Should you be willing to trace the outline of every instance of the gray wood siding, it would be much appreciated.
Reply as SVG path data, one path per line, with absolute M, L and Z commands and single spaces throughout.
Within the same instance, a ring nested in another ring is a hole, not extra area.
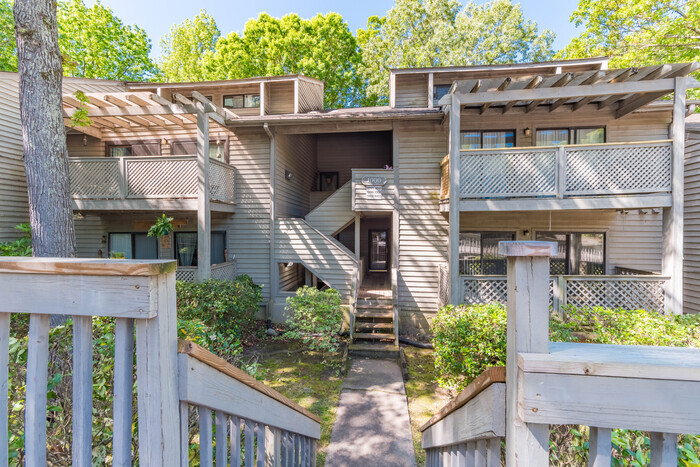
M 28 221 L 28 204 L 26 190 L 26 181 L 24 172 L 21 123 L 19 110 L 18 77 L 16 73 L 0 72 L 0 215 L 0 241 L 10 241 L 15 239 L 21 234 L 13 228 L 17 224 Z M 124 91 L 123 83 L 112 81 L 64 78 L 63 83 L 64 92 L 71 93 L 79 89 L 85 92 L 114 91 Z
M 393 170 L 357 170 L 353 172 L 353 209 L 356 211 L 389 211 L 394 209 L 394 177 Z M 382 192 L 371 195 L 379 198 L 368 197 L 368 187 L 361 182 L 364 177 L 384 177 L 387 182 L 383 185 L 378 185 L 377 189 Z
M 314 135 L 285 135 L 281 134 L 276 136 L 276 159 L 277 163 L 276 172 L 276 217 L 304 217 L 309 211 L 309 194 L 316 181 L 316 143 Z M 292 171 L 292 180 L 285 179 L 285 171 Z
M 421 74 L 415 75 L 396 75 L 395 104 L 395 108 L 424 108 L 428 107 L 428 80 L 427 75 Z
M 398 128 L 399 160 L 399 202 L 400 208 L 399 231 L 399 264 L 398 287 L 401 323 L 412 321 L 414 325 L 427 327 L 426 316 L 422 313 L 433 313 L 437 310 L 438 265 L 447 262 L 448 225 L 444 216 L 439 212 L 438 201 L 438 194 L 440 190 L 440 162 L 447 152 L 447 139 L 446 128 L 437 124 L 416 122 L 403 124 Z
M 286 82 L 271 82 L 267 83 L 269 90 L 270 103 L 269 110 L 269 114 L 285 114 L 294 112 L 294 85 L 292 81 Z
M 318 134 L 317 139 L 317 166 L 319 172 L 339 172 L 339 187 L 351 179 L 351 170 L 361 168 L 382 168 L 386 165 L 392 166 L 391 132 L 362 132 L 358 133 L 348 133 Z
M 352 184 L 348 182 L 335 192 L 306 216 L 306 221 L 311 225 L 326 235 L 332 236 L 353 221 L 355 214 L 352 210 L 351 203 L 352 205 Z
M 700 313 L 700 124 L 692 129 L 688 129 L 686 141 L 685 186 L 685 210 L 684 215 L 685 221 L 684 270 L 684 313 Z

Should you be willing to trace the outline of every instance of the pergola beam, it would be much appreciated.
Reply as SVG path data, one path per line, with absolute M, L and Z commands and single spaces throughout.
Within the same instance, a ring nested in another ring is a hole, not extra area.
M 568 72 L 560 77 L 556 82 L 552 84 L 551 88 L 555 88 L 565 86 L 570 82 L 571 82 L 574 76 L 572 72 Z M 538 107 L 538 105 L 544 100 L 540 99 L 541 100 L 533 100 L 526 108 L 525 112 L 528 113 Z
M 544 78 L 540 75 L 536 75 L 538 76 L 533 77 L 523 89 L 526 90 L 537 88 L 542 82 Z M 510 110 L 518 101 L 511 101 L 507 102 L 503 109 L 504 114 Z
M 131 116 L 140 117 L 146 115 L 181 115 L 186 119 L 188 114 L 196 114 L 198 110 L 194 104 L 190 105 L 185 105 L 171 104 L 166 106 L 162 105 L 142 107 L 138 106 L 99 108 L 88 108 L 88 117 L 103 117 L 108 118 L 121 117 L 125 118 Z M 224 118 L 215 113 L 207 112 L 208 116 L 217 123 L 222 126 L 226 126 Z M 63 113 L 65 117 L 72 117 L 77 109 L 64 109 Z M 196 122 L 195 118 L 192 119 Z
M 512 80 L 510 77 L 506 77 L 499 87 L 498 86 L 497 91 L 503 91 L 507 89 L 510 85 Z M 485 103 L 482 107 L 480 111 L 480 114 L 482 114 L 486 112 L 486 111 L 492 103 Z
M 605 76 L 605 72 L 599 70 L 593 72 L 578 85 L 586 85 L 593 84 L 597 82 Z M 564 99 L 559 99 L 550 105 L 549 111 L 551 112 L 555 110 L 570 100 L 570 99 L 566 98 L 562 98 Z
M 72 122 L 70 118 L 64 118 L 64 125 L 69 128 L 93 137 L 100 139 L 102 139 L 102 133 L 100 129 L 90 126 L 72 126 Z

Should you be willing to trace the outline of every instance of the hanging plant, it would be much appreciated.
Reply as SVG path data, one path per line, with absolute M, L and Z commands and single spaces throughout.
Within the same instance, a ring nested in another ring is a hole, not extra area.
M 155 237 L 160 238 L 166 236 L 174 230 L 172 223 L 175 218 L 169 217 L 168 218 L 164 212 L 161 217 L 156 220 L 155 224 L 151 226 L 149 230 L 147 235 L 150 237 Z

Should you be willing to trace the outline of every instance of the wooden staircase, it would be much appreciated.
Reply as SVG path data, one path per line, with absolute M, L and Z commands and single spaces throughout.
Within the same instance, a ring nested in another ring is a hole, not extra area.
M 383 298 L 365 297 L 359 296 L 355 314 L 353 339 L 349 349 L 353 355 L 372 357 L 398 357 L 398 335 L 396 334 L 395 317 L 392 298 Z

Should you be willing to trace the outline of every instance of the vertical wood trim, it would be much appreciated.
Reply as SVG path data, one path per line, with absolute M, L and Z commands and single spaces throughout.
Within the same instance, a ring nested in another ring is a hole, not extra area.
M 228 435 L 227 428 L 228 428 L 227 417 L 225 413 L 217 410 L 215 413 L 215 437 L 216 443 L 215 447 L 216 451 L 216 456 L 215 458 L 217 467 L 226 467 L 228 462 L 227 455 L 227 439 Z
M 117 318 L 115 322 L 114 396 L 113 405 L 114 427 L 113 452 L 114 466 L 131 466 L 131 445 L 133 400 L 133 365 L 134 343 L 134 319 Z
M 557 189 L 556 194 L 557 198 L 563 198 L 566 190 L 566 155 L 565 148 L 561 146 L 557 148 L 556 158 L 557 162 Z
M 197 114 L 197 154 L 198 176 L 198 202 L 197 225 L 198 236 L 197 240 L 198 244 L 198 264 L 197 273 L 199 281 L 208 280 L 211 276 L 211 211 L 209 185 L 210 171 L 209 142 L 209 118 L 204 112 L 200 111 Z
M 389 98 L 390 108 L 395 108 L 396 98 L 396 77 L 394 73 L 390 71 L 390 77 L 389 90 L 390 94 Z
M 230 416 L 230 458 L 232 466 L 240 467 L 241 463 L 241 446 L 240 442 L 241 438 L 240 421 L 239 417 L 234 416 Z
M 31 314 L 29 323 L 27 369 L 26 376 L 25 431 L 25 449 L 26 453 L 25 463 L 29 466 L 41 466 L 46 465 L 46 421 L 47 409 L 48 353 L 50 321 L 50 316 L 43 314 Z
M 453 94 L 449 112 L 450 127 L 449 144 L 449 174 L 450 178 L 449 191 L 449 253 L 450 299 L 450 303 L 457 305 L 462 301 L 459 295 L 460 288 L 459 281 L 459 236 L 460 202 L 459 196 L 460 188 L 460 120 L 461 106 L 458 98 Z
M 157 289 L 157 317 L 150 319 L 140 319 L 135 322 L 137 363 L 138 428 L 139 452 L 141 462 L 145 465 L 176 465 L 180 456 L 180 435 L 175 428 L 179 426 L 179 400 L 178 396 L 175 273 L 166 274 L 151 277 L 151 287 Z
M 212 436 L 212 410 L 206 407 L 198 407 L 199 417 L 199 436 L 200 458 L 200 465 L 203 467 L 213 467 Z
M 276 240 L 275 228 L 276 218 L 276 203 L 275 199 L 276 189 L 276 139 L 274 131 L 269 128 L 266 122 L 264 128 L 269 138 L 270 144 L 270 234 L 270 249 L 269 253 L 270 257 L 270 299 L 267 310 L 269 319 L 279 287 L 279 270 L 277 264 L 277 260 L 275 252 Z
M 673 467 L 677 466 L 677 434 L 663 433 L 650 433 L 650 439 L 651 443 L 650 450 L 650 467 Z
M 8 372 L 9 360 L 10 313 L 0 313 L 0 400 L 8 401 L 8 380 L 9 376 Z M 0 465 L 9 465 L 8 450 L 8 404 L 3 402 L 0 406 Z
M 508 465 L 548 465 L 549 425 L 525 424 L 518 412 L 518 402 L 522 388 L 522 377 L 518 368 L 518 353 L 524 352 L 539 353 L 548 353 L 549 335 L 549 257 L 541 256 L 507 256 L 507 339 L 506 380 L 506 461 Z
M 245 420 L 244 424 L 245 458 L 245 467 L 251 467 L 255 466 L 254 461 L 255 452 L 254 447 L 254 429 L 253 422 L 249 420 Z
M 476 442 L 475 461 L 474 465 L 477 467 L 486 467 L 487 457 L 488 452 L 487 449 L 487 443 L 485 439 L 481 439 Z
M 92 360 L 92 345 L 93 333 L 91 316 L 73 316 L 73 373 L 72 390 L 73 402 L 72 425 L 73 430 L 72 437 L 72 464 L 77 467 L 92 467 L 92 389 L 93 385 Z
M 392 226 L 391 263 L 392 261 L 391 276 L 392 298 L 393 304 L 393 322 L 395 343 L 398 347 L 399 329 L 399 298 L 398 294 L 400 249 L 400 143 L 398 131 L 398 122 L 393 122 L 392 137 L 393 169 L 393 176 L 394 180 L 393 191 L 393 205 Z
M 295 114 L 299 113 L 299 80 L 297 77 L 294 81 L 294 112 Z
M 180 402 L 179 412 L 180 410 L 180 467 L 186 467 L 189 465 L 189 408 L 187 402 Z M 127 464 L 131 466 L 131 463 Z
M 501 438 L 490 438 L 488 441 L 487 467 L 500 467 L 501 463 Z
M 686 79 L 682 77 L 675 79 L 673 117 L 671 129 L 672 133 L 672 206 L 663 209 L 662 274 L 672 277 L 666 284 L 666 310 L 678 315 L 683 311 L 683 257 L 684 235 L 684 173 L 685 129 Z
M 595 427 L 590 427 L 589 446 L 589 458 L 588 467 L 609 467 L 611 463 L 612 442 L 611 441 L 611 429 Z
M 434 73 L 430 72 L 429 74 L 428 72 L 428 94 L 427 92 L 428 99 L 427 106 L 428 108 L 432 108 L 434 107 L 433 103 L 434 99 Z
M 260 83 L 260 116 L 264 116 L 266 113 L 265 109 L 266 107 L 266 99 L 265 90 L 266 86 L 264 81 Z
M 256 424 L 255 429 L 255 434 L 257 441 L 256 467 L 265 467 L 265 440 L 266 433 L 265 426 L 260 424 Z

